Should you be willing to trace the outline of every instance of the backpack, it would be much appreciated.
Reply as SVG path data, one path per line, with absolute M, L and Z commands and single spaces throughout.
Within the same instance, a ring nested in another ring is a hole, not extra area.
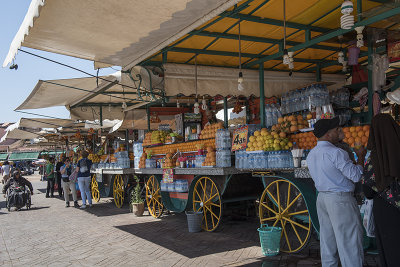
M 80 173 L 84 173 L 88 171 L 87 160 L 88 159 L 82 159 L 80 163 L 79 173 L 80 171 Z

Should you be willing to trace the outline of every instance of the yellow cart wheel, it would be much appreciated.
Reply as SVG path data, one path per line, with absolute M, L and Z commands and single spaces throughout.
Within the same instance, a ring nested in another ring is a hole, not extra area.
M 207 177 L 201 177 L 196 183 L 194 187 L 193 196 L 193 210 L 197 212 L 203 212 L 202 228 L 206 231 L 210 232 L 215 230 L 218 226 L 220 222 L 222 214 L 222 204 L 220 192 L 217 186 L 211 178 Z
M 97 180 L 96 179 L 96 174 L 94 174 L 91 181 L 91 190 L 92 198 L 95 202 L 99 202 L 100 200 L 100 193 Z
M 281 179 L 272 182 L 266 187 L 261 197 L 260 202 L 259 209 L 260 223 L 283 228 L 282 229 L 281 244 L 280 250 L 287 253 L 291 253 L 298 252 L 308 244 L 312 227 L 310 215 L 301 192 L 292 182 Z
M 113 196 L 115 204 L 118 208 L 121 208 L 123 204 L 124 200 L 124 183 L 122 175 L 119 175 L 119 174 L 115 176 L 113 186 Z
M 164 207 L 162 203 L 161 196 L 161 192 L 159 183 L 153 174 L 147 181 L 146 184 L 146 201 L 147 207 L 149 212 L 153 217 L 158 218 L 162 215 Z

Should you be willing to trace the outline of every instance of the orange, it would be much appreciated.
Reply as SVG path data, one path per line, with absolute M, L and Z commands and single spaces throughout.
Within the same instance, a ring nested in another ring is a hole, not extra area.
M 360 137 L 356 137 L 355 139 L 354 137 L 354 142 L 355 144 L 360 143 L 361 143 L 361 138 Z
M 369 133 L 369 131 L 365 131 L 364 134 L 368 139 L 369 136 L 370 131 Z
M 352 137 L 357 138 L 355 137 L 359 137 L 358 136 L 357 132 L 352 132 Z
M 370 126 L 369 125 L 365 125 L 362 127 L 364 132 L 367 131 L 371 130 L 370 129 Z
M 353 137 L 349 137 L 351 138 L 348 138 L 348 144 L 351 144 L 349 145 L 354 144 L 354 140 L 355 141 Z
M 356 126 L 355 128 L 356 132 L 358 132 L 362 130 L 362 126 Z
M 368 140 L 368 137 L 364 136 L 363 137 L 362 135 L 361 140 L 363 144 L 367 144 Z
M 348 143 L 348 139 L 346 137 L 345 139 L 344 137 L 343 142 Z
M 350 132 L 350 131 L 349 127 L 345 127 L 344 129 L 343 127 L 343 132 L 345 133 Z
M 351 137 L 351 133 L 349 132 L 345 132 L 345 136 L 346 138 L 350 138 Z
M 364 130 L 363 132 L 362 130 L 358 132 L 358 137 L 363 137 L 364 135 Z
M 351 132 L 355 132 L 356 128 L 355 130 L 355 127 L 350 127 L 349 131 Z

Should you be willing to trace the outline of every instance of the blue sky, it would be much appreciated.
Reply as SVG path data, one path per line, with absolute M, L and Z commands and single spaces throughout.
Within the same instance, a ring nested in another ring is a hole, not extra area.
M 17 63 L 19 67 L 17 71 L 6 68 L 0 68 L 0 122 L 15 122 L 22 117 L 38 117 L 15 112 L 14 109 L 20 105 L 28 96 L 38 81 L 39 80 L 64 79 L 68 78 L 85 77 L 83 73 L 68 68 L 24 53 L 18 52 L 15 63 Z M 30 4 L 30 0 L 18 0 L 16 1 L 0 1 L 0 67 L 8 53 L 9 47 L 24 18 Z M 97 74 L 93 67 L 93 62 L 46 52 L 27 48 L 23 49 L 57 61 L 64 63 L 93 74 Z M 25 111 L 30 112 L 62 118 L 69 118 L 69 113 L 64 106 L 44 109 L 27 110 Z M 110 74 L 116 71 L 109 68 L 100 70 L 100 75 Z

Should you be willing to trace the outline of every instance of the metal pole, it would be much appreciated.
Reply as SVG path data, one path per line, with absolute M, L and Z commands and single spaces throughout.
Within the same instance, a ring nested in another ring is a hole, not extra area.
M 224 127 L 227 128 L 228 128 L 228 108 L 227 97 L 224 97 Z
M 146 109 L 147 119 L 147 126 L 149 132 L 150 130 L 150 114 L 149 105 L 146 105 Z
M 372 70 L 373 62 L 373 56 L 374 50 L 372 41 L 369 38 L 368 43 L 368 90 L 368 111 L 367 122 L 370 122 L 373 116 L 373 87 L 373 79 L 372 81 L 373 74 Z
M 102 106 L 101 103 L 99 107 L 100 121 L 100 126 L 103 126 L 103 117 Z
M 128 152 L 128 157 L 129 155 L 129 131 L 130 130 L 126 129 L 125 134 L 126 151 Z
M 321 82 L 321 67 L 319 63 L 315 66 L 317 67 L 316 70 L 316 80 L 317 82 Z
M 361 21 L 363 17 L 362 16 L 362 0 L 357 0 L 357 14 L 358 20 L 356 21 L 360 22 Z
M 259 104 L 260 110 L 260 114 L 259 112 L 261 127 L 264 128 L 266 124 L 265 123 L 265 101 L 264 82 L 264 65 L 263 63 L 259 65 L 259 80 L 260 98 L 260 106 Z

